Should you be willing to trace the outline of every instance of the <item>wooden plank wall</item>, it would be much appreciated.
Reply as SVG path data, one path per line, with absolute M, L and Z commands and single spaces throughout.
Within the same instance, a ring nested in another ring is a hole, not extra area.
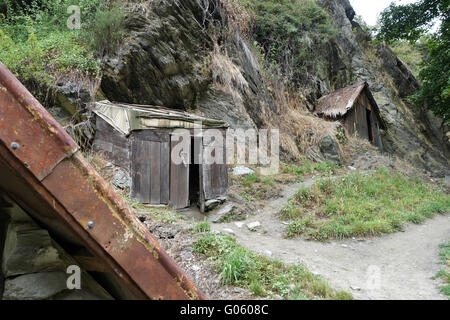
M 189 163 L 191 158 L 191 154 L 190 141 L 188 150 L 184 150 L 185 154 L 186 160 L 185 162 L 178 165 L 173 162 L 175 161 L 170 160 L 170 205 L 175 209 L 180 209 L 188 207 L 190 205 L 189 200 Z M 171 153 L 175 146 L 182 142 L 181 140 L 177 142 L 171 140 Z
M 357 131 L 359 136 L 363 139 L 369 140 L 369 134 L 368 129 L 369 131 L 367 120 L 367 115 L 366 111 L 367 105 L 362 97 L 366 95 L 362 94 L 359 98 L 355 104 L 354 111 L 355 109 L 355 118 Z
M 169 200 L 169 178 L 170 180 L 169 153 L 170 149 L 169 134 L 166 132 L 143 130 L 133 132 L 131 139 L 131 175 L 132 179 L 131 198 L 141 203 L 158 204 L 168 204 Z
M 105 157 L 115 165 L 121 167 L 129 172 L 130 166 L 130 142 L 127 137 L 116 130 L 111 126 L 107 122 L 101 118 L 97 116 L 96 119 L 96 132 L 93 145 L 93 149 L 94 151 L 103 153 Z
M 353 136 L 355 134 L 356 130 L 355 113 L 354 109 L 351 109 L 347 114 L 343 122 L 343 125 L 347 131 L 347 133 L 349 136 Z
M 171 153 L 176 144 L 170 140 L 170 130 L 146 130 L 134 131 L 128 138 L 117 131 L 101 118 L 97 116 L 97 129 L 94 144 L 94 151 L 103 152 L 108 160 L 130 172 L 131 178 L 131 197 L 135 202 L 153 204 L 169 204 L 176 209 L 187 208 L 190 204 L 190 199 L 196 190 L 190 190 L 190 179 L 193 179 L 190 169 L 189 162 L 187 164 L 175 165 L 171 160 Z M 198 189 L 200 194 L 199 202 L 226 196 L 228 188 L 228 167 L 226 163 L 226 146 L 224 142 L 223 164 L 199 165 L 199 184 L 191 184 L 192 188 Z M 202 140 L 199 144 L 203 150 L 197 150 L 199 157 L 206 152 L 212 152 L 213 148 L 203 145 Z M 187 159 L 191 159 L 191 148 L 187 155 Z M 225 142 L 226 130 L 222 130 Z
M 203 164 L 201 168 L 202 174 L 202 188 L 201 192 L 203 192 L 205 200 L 209 200 L 218 198 L 224 196 L 226 196 L 228 187 L 228 166 L 226 162 L 226 143 L 224 143 L 223 150 L 223 159 L 222 164 L 215 164 L 209 165 Z M 204 155 L 214 152 L 214 148 L 204 144 Z M 226 131 L 223 129 L 222 133 L 224 137 L 224 142 L 226 141 L 225 138 Z
M 375 145 L 382 151 L 383 147 L 379 128 L 380 126 L 378 119 L 375 114 L 374 109 L 365 93 L 362 93 L 356 102 L 354 108 L 348 112 L 344 119 L 343 124 L 349 135 L 353 135 L 356 131 L 359 137 L 369 140 L 369 130 L 371 130 L 373 139 L 372 143 Z M 370 128 L 367 119 L 367 109 L 371 110 L 371 122 L 372 126 Z

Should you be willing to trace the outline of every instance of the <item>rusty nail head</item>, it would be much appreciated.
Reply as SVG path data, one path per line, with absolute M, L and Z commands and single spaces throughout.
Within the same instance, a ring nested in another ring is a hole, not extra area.
M 14 150 L 18 150 L 20 147 L 20 145 L 16 142 L 12 142 L 11 144 L 11 148 Z

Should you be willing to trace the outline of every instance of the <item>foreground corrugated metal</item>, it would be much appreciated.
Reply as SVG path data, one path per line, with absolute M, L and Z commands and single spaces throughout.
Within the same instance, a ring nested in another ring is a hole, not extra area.
M 117 298 L 130 299 L 205 299 L 204 295 L 158 244 L 156 240 L 134 215 L 123 201 L 91 166 L 81 154 L 77 145 L 65 131 L 15 77 L 0 62 L 0 192 L 13 199 L 42 225 L 49 230 L 54 237 L 62 242 L 86 270 L 101 271 L 102 284 L 111 290 Z

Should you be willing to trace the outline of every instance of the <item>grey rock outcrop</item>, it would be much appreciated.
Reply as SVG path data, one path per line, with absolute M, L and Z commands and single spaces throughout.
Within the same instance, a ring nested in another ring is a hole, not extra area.
M 235 206 L 234 204 L 229 204 L 221 208 L 208 219 L 208 221 L 213 223 L 217 223 L 221 222 L 223 218 L 229 214 L 234 210 Z
M 321 139 L 320 144 L 320 150 L 326 160 L 335 164 L 340 165 L 342 164 L 342 155 L 339 147 L 339 143 L 337 142 L 335 138 L 330 135 L 327 135 Z
M 0 270 L 0 299 L 9 300 L 33 300 L 56 299 L 68 300 L 93 299 L 113 299 L 85 270 L 80 269 L 81 289 L 70 290 L 67 286 L 67 281 L 70 275 L 66 272 L 69 266 L 78 266 L 77 262 L 69 255 L 52 239 L 47 231 L 39 227 L 21 208 L 14 204 L 8 203 L 2 207 L 2 199 L 0 196 L 0 251 L 2 264 Z
M 202 14 L 196 1 L 192 0 L 182 1 L 178 0 L 170 1 L 153 1 L 145 11 L 136 10 L 128 13 L 127 27 L 131 35 L 128 40 L 119 51 L 105 59 L 103 69 L 104 73 L 101 83 L 101 89 L 110 101 L 157 105 L 182 109 L 192 107 L 200 94 L 205 90 L 208 80 L 201 75 L 203 53 L 212 44 L 206 32 L 199 22 L 202 18 Z
M 114 176 L 113 177 L 111 183 L 118 188 L 123 189 L 129 188 L 131 184 L 131 180 L 130 176 L 126 171 L 122 170 L 118 170 Z
M 65 264 L 60 258 L 57 250 L 53 246 L 48 232 L 32 225 L 26 224 L 20 224 L 10 223 L 8 228 L 3 255 L 3 261 L 2 265 L 3 273 L 6 277 L 16 276 L 28 273 L 33 273 L 41 271 L 50 271 L 62 269 Z
M 6 280 L 5 284 L 5 288 L 3 296 L 3 300 L 46 300 L 59 293 L 66 290 L 67 275 L 63 272 L 57 271 L 55 272 L 50 272 L 30 273 Z

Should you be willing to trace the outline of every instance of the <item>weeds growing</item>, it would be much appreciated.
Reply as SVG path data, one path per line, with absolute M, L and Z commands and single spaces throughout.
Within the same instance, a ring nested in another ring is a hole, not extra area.
M 304 266 L 298 265 L 286 265 L 278 261 L 261 256 L 240 246 L 235 239 L 223 234 L 216 234 L 209 232 L 202 235 L 195 243 L 193 249 L 198 254 L 203 254 L 213 261 L 217 271 L 221 273 L 221 280 L 223 285 L 236 285 L 248 289 L 256 296 L 270 296 L 279 295 L 286 299 L 335 299 L 342 300 L 352 299 L 352 297 L 348 292 L 334 290 L 321 278 L 308 271 Z
M 291 222 L 287 229 L 287 237 L 293 237 L 301 235 L 313 240 L 342 239 L 357 236 L 371 236 L 394 232 L 402 230 L 405 222 L 420 223 L 438 213 L 442 214 L 450 212 L 450 196 L 437 187 L 425 183 L 419 179 L 409 179 L 399 173 L 391 172 L 385 169 L 381 169 L 372 174 L 351 173 L 341 178 L 328 177 L 318 180 L 312 188 L 301 188 L 294 197 L 280 212 L 280 218 Z
M 435 279 L 440 278 L 444 281 L 445 285 L 443 285 L 440 289 L 442 293 L 446 295 L 450 298 L 450 242 L 446 242 L 448 243 L 441 244 L 440 247 L 440 263 L 445 267 L 439 271 L 434 278 Z

